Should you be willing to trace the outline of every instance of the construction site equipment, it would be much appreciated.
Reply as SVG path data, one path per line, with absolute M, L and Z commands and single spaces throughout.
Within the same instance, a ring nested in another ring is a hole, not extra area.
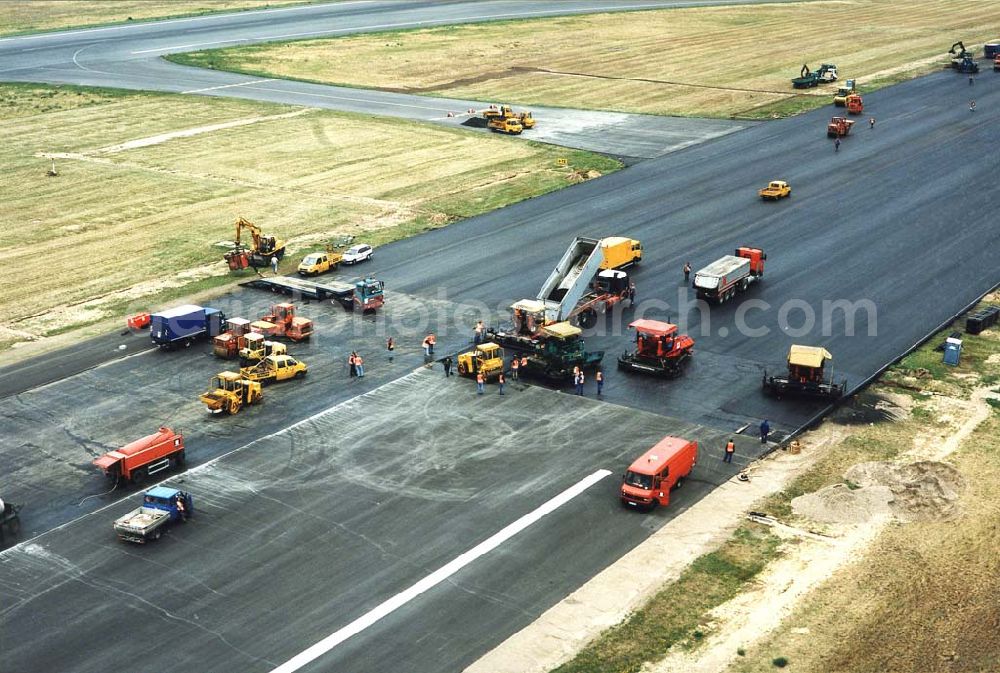
M 697 462 L 698 446 L 697 442 L 680 438 L 667 436 L 633 462 L 623 476 L 620 491 L 620 500 L 623 506 L 652 509 L 659 505 L 668 506 L 671 491 L 681 486 L 685 478 L 690 474 Z
M 974 52 L 967 50 L 962 42 L 958 40 L 947 52 L 952 55 L 951 62 L 951 67 L 961 73 L 968 74 L 979 73 L 979 66 L 975 59 Z
M 171 466 L 182 466 L 185 459 L 183 435 L 176 433 L 167 427 L 160 427 L 157 432 L 132 442 L 121 448 L 109 452 L 92 461 L 110 479 L 117 481 L 121 479 L 127 482 L 141 483 L 150 475 L 166 470 Z
M 677 326 L 666 322 L 644 319 L 632 321 L 629 327 L 636 330 L 636 349 L 631 352 L 625 352 L 618 359 L 618 368 L 625 370 L 672 378 L 680 375 L 693 354 L 694 341 L 689 335 L 679 335 Z
M 518 120 L 522 126 L 525 130 L 531 129 L 535 127 L 535 121 L 531 112 L 529 111 L 524 111 L 516 114 Z
M 241 349 L 245 347 L 245 337 L 250 331 L 251 322 L 243 318 L 232 318 L 226 321 L 226 331 L 213 338 L 213 354 L 223 359 L 232 359 L 238 356 Z
M 245 367 L 257 364 L 266 357 L 270 355 L 281 355 L 286 354 L 287 348 L 284 343 L 267 340 L 264 335 L 256 332 L 251 332 L 244 337 L 245 346 L 239 350 L 240 366 Z
M 500 105 L 502 106 L 491 105 L 488 109 L 484 110 L 482 116 L 486 123 L 486 127 L 491 129 L 509 133 L 519 133 L 524 129 L 531 129 L 535 127 L 535 119 L 530 111 L 514 112 L 509 105 Z M 502 121 L 511 120 L 511 129 L 515 126 L 514 122 L 522 128 L 515 131 L 504 131 Z
M 1000 42 L 991 42 L 983 44 L 984 54 L 984 58 L 994 58 L 1000 55 Z
M 791 80 L 794 88 L 798 89 L 814 87 L 822 83 L 832 82 L 838 80 L 837 66 L 833 64 L 822 64 L 820 68 L 816 71 L 811 71 L 805 63 L 801 69 L 800 76 Z
M 641 262 L 643 250 L 641 242 L 637 240 L 625 237 L 610 237 L 601 239 L 600 245 L 603 258 L 599 269 L 619 269 Z
M 993 68 L 994 72 L 1000 71 L 1000 55 L 998 55 L 994 57 Z
M 194 513 L 193 500 L 190 494 L 171 487 L 157 486 L 146 492 L 143 497 L 143 505 L 114 521 L 113 528 L 117 536 L 124 541 L 142 543 L 159 539 L 167 527 L 175 523 L 186 521 Z
M 968 334 L 976 335 L 983 331 L 992 327 L 1000 321 L 1000 307 L 996 306 L 989 306 L 978 311 L 966 317 L 965 330 Z
M 459 354 L 457 358 L 458 371 L 460 375 L 473 377 L 480 373 L 487 379 L 497 377 L 503 370 L 505 353 L 501 346 L 492 342 L 477 345 L 474 350 Z
M 847 110 L 849 114 L 859 114 L 863 113 L 864 108 L 862 96 L 856 93 L 847 96 L 846 103 Z
M 127 317 L 127 325 L 129 329 L 136 330 L 144 329 L 149 327 L 151 320 L 151 314 L 147 312 L 143 312 Z
M 855 121 L 844 117 L 834 116 L 831 120 L 827 128 L 827 133 L 828 137 L 843 137 L 848 135 Z
M 758 193 L 761 198 L 765 200 L 778 200 L 782 198 L 790 196 L 790 187 L 787 182 L 780 180 L 775 180 L 770 182 L 766 187 L 759 190 Z
M 20 533 L 20 524 L 19 513 L 24 505 L 17 505 L 1 500 L 2 504 L 0 508 L 0 544 L 5 544 L 7 535 L 16 536 Z
M 286 338 L 295 342 L 303 341 L 310 338 L 313 332 L 313 322 L 309 319 L 296 316 L 296 309 L 294 305 L 286 302 L 272 305 L 269 313 L 262 317 L 263 321 L 274 324 L 277 329 L 270 335 Z
M 239 373 L 226 371 L 220 373 L 211 379 L 209 391 L 199 396 L 200 401 L 205 404 L 210 413 L 220 413 L 237 414 L 243 407 L 257 403 L 262 399 L 261 383 L 243 378 Z
M 487 121 L 487 128 L 493 131 L 513 135 L 521 134 L 524 128 L 520 120 L 515 117 L 493 117 Z
M 222 333 L 225 316 L 220 310 L 194 305 L 184 305 L 150 315 L 150 336 L 153 344 L 165 349 L 181 346 L 188 348 L 197 340 L 207 337 L 214 337 Z
M 856 93 L 855 80 L 853 79 L 847 79 L 844 85 L 839 86 L 837 91 L 833 99 L 834 105 L 840 107 L 846 107 L 848 95 L 849 96 Z
M 792 345 L 787 356 L 788 368 L 787 376 L 768 376 L 766 370 L 763 375 L 762 386 L 765 392 L 780 398 L 785 395 L 838 399 L 846 392 L 847 382 L 845 378 L 839 383 L 834 383 L 832 370 L 828 380 L 824 372 L 825 363 L 833 357 L 825 348 L 796 345 Z
M 273 236 L 265 235 L 256 225 L 241 217 L 235 221 L 236 230 L 233 249 L 225 254 L 224 258 L 231 270 L 235 271 L 245 269 L 249 267 L 267 267 L 271 262 L 272 258 L 282 259 L 285 252 L 285 242 Z M 242 234 L 244 229 L 249 231 L 252 241 L 252 247 L 246 247 L 242 241 Z
M 531 347 L 523 351 L 527 359 L 527 366 L 522 370 L 521 374 L 537 376 L 554 381 L 568 381 L 574 373 L 575 368 L 590 370 L 597 368 L 603 360 L 604 351 L 586 352 L 581 329 L 566 322 L 560 322 L 542 327 L 538 338 L 531 341 Z
M 348 310 L 374 311 L 385 304 L 384 282 L 371 277 L 352 283 L 347 283 L 331 280 L 319 281 L 277 276 L 279 277 L 257 277 L 242 283 L 240 285 L 313 300 L 321 300 L 330 299 L 340 304 Z
M 727 255 L 695 273 L 693 284 L 699 298 L 720 304 L 730 299 L 737 293 L 746 291 L 750 285 L 763 277 L 766 254 L 760 249 L 749 247 L 736 248 L 734 255 Z
M 493 105 L 489 105 L 491 106 L 483 111 L 482 116 L 487 122 L 493 119 L 514 117 L 513 109 L 508 105 L 503 105 L 499 106 Z
M 306 364 L 297 360 L 286 354 L 280 355 L 268 355 L 255 365 L 241 368 L 241 375 L 245 379 L 266 385 L 271 383 L 304 377 L 308 370 Z
M 632 287 L 628 276 L 625 272 L 611 269 L 600 271 L 604 256 L 599 240 L 581 237 L 576 237 L 543 285 L 536 298 L 544 303 L 544 324 L 575 320 L 581 327 L 588 328 L 596 324 L 598 314 L 606 311 L 628 296 Z

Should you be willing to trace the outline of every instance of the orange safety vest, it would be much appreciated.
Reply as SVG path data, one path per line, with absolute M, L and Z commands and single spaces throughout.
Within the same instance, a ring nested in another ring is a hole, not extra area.
M 730 441 L 729 441 L 726 446 L 725 451 L 726 449 L 726 453 L 734 453 L 735 449 L 734 442 Z
M 505 382 L 505 378 L 503 374 L 502 373 L 499 375 L 498 382 L 500 384 L 504 384 Z
M 603 381 L 603 375 L 601 371 L 597 371 L 595 375 L 595 378 L 597 382 Z
M 478 384 L 479 383 L 484 383 L 484 378 L 482 373 L 478 373 L 476 379 Z
M 363 364 L 363 360 L 361 356 L 357 356 L 355 359 L 355 364 L 359 365 Z
M 521 360 L 521 366 L 527 367 L 528 361 L 527 357 L 522 357 Z
M 515 358 L 514 359 L 510 361 L 510 368 L 513 369 L 517 369 L 518 365 L 517 366 L 518 360 L 519 359 Z

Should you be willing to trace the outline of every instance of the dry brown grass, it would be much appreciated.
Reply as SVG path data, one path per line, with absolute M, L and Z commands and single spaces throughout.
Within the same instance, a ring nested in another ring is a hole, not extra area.
M 343 233 L 361 234 L 379 244 L 570 184 L 568 177 L 575 168 L 613 170 L 616 163 L 596 155 L 437 126 L 234 100 L 10 85 L 0 85 L 0 158 L 6 170 L 0 189 L 0 265 L 5 270 L 0 300 L 5 309 L 0 342 L 14 340 L 19 333 L 48 334 L 113 313 L 120 317 L 125 308 L 166 288 L 226 275 L 217 241 L 233 239 L 232 223 L 240 214 L 290 241 L 293 252 Z M 105 149 L 128 140 L 261 116 L 270 117 L 252 124 L 171 139 L 145 147 L 115 151 Z M 58 177 L 46 176 L 54 153 Z M 570 157 L 570 167 L 557 167 L 556 157 Z
M 236 48 L 184 56 L 185 62 L 285 77 L 485 100 L 676 115 L 723 116 L 749 113 L 792 96 L 790 81 L 804 62 L 815 68 L 823 62 L 837 63 L 843 76 L 870 79 L 912 66 L 918 73 L 943 62 L 946 49 L 959 38 L 969 46 L 995 37 L 1000 20 L 1000 2 L 955 2 L 951 0 L 841 0 L 821 2 L 649 11 L 480 24 Z M 829 87 L 810 91 L 820 97 L 830 96 Z
M 303 0 L 171 0 L 167 2 L 155 2 L 148 0 L 3 0 L 0 13 L 0 34 L 5 34 L 58 29 L 81 26 L 153 19 L 168 17 L 197 15 L 206 13 L 239 10 L 291 4 L 302 4 Z

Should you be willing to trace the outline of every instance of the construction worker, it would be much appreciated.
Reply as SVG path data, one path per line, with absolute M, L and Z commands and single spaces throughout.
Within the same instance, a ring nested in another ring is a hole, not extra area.
M 429 350 L 429 355 L 434 356 L 434 349 L 436 342 L 436 337 L 434 333 L 430 333 L 427 337 L 428 346 Z
M 482 373 L 478 372 L 476 377 L 477 387 L 477 394 L 481 395 L 484 394 L 484 387 L 485 379 Z
M 519 362 L 519 358 L 517 356 L 513 356 L 511 363 L 511 380 L 518 380 Z
M 526 355 L 525 355 L 521 357 L 520 362 L 520 371 L 525 372 L 527 371 L 528 361 L 528 359 Z
M 760 426 L 760 435 L 761 443 L 764 444 L 767 442 L 768 436 L 770 432 L 770 426 L 768 420 L 764 419 Z
M 691 271 L 691 265 L 689 261 L 684 264 L 683 270 L 685 282 L 688 282 Z
M 277 275 L 278 271 L 278 260 L 277 256 L 272 256 L 271 259 L 271 266 L 273 274 Z
M 630 309 L 634 304 L 636 291 L 634 283 L 630 283 L 628 291 L 628 296 L 630 303 Z
M 422 343 L 424 349 L 425 357 L 431 357 L 433 354 L 433 335 L 429 334 L 425 338 Z
M 395 343 L 393 337 L 389 336 L 386 341 L 386 348 L 389 362 L 392 362 L 394 358 L 394 353 Z
M 731 464 L 732 462 L 733 455 L 735 451 L 735 446 L 734 442 L 732 438 L 730 438 L 725 447 L 725 453 L 723 461 Z
M 578 371 L 575 379 L 576 387 L 576 394 L 582 396 L 584 387 L 584 374 L 582 371 Z
M 839 148 L 841 144 L 841 140 L 838 136 L 835 140 L 835 152 L 839 152 Z
M 604 378 L 602 370 L 598 369 L 595 374 L 595 378 L 597 385 L 597 395 L 601 397 L 604 383 Z
M 362 378 L 364 375 L 363 358 L 359 355 L 355 354 L 355 362 L 357 373 L 357 378 Z
M 873 129 L 875 125 L 875 121 L 876 121 L 874 117 L 870 117 L 869 121 L 870 129 Z
M 974 99 L 970 100 L 969 105 L 970 112 L 974 112 L 976 108 L 976 103 Z
M 352 351 L 350 355 L 348 360 L 350 372 L 350 377 L 354 377 L 358 375 L 357 374 L 356 353 Z
M 505 376 L 501 370 L 498 377 L 499 395 L 504 395 L 504 386 L 506 382 Z
M 451 356 L 447 356 L 443 361 L 443 365 L 444 371 L 446 378 L 451 376 L 451 370 L 453 362 Z
M 483 342 L 484 329 L 483 320 L 478 320 L 476 326 L 475 325 L 474 343 L 478 345 Z

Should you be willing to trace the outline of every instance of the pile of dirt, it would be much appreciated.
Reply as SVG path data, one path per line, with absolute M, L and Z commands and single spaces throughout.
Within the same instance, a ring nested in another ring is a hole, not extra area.
M 792 508 L 796 514 L 822 523 L 861 523 L 884 516 L 889 515 L 902 522 L 925 521 L 947 521 L 955 519 L 960 514 L 959 497 L 965 485 L 964 479 L 954 467 L 938 461 L 920 461 L 904 465 L 882 462 L 871 462 L 854 465 L 843 475 L 847 483 L 832 485 L 792 500 Z
M 577 183 L 596 178 L 601 177 L 602 173 L 599 171 L 591 169 L 586 171 L 574 170 L 567 175 L 567 180 L 574 183 Z
M 847 403 L 839 406 L 829 418 L 833 422 L 842 425 L 863 425 L 898 420 L 906 415 L 906 411 L 893 401 L 882 395 L 868 391 L 865 391 L 854 397 Z

